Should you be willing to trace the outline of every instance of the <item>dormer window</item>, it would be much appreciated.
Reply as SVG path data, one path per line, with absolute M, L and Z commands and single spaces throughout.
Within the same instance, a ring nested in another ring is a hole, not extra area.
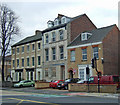
M 46 23 L 48 24 L 48 28 L 53 27 L 53 21 L 50 21 L 50 20 Z
M 66 23 L 66 18 L 64 16 L 62 19 L 61 17 L 61 22 L 62 24 Z
M 58 19 L 55 19 L 54 23 L 54 27 L 55 26 L 59 25 L 59 23 Z
M 81 34 L 81 39 L 82 41 L 87 40 L 91 37 L 92 34 L 90 33 L 85 33 L 87 32 Z

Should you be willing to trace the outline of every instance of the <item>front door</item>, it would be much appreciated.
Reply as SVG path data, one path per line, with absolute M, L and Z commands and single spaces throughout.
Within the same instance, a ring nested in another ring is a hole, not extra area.
M 73 70 L 70 70 L 69 73 L 69 77 L 72 78 L 73 78 Z

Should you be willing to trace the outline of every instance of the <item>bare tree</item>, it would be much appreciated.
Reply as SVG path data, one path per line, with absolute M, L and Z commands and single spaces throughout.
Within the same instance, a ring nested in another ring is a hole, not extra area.
M 19 33 L 19 28 L 17 24 L 18 20 L 18 16 L 17 18 L 15 14 L 14 12 L 15 11 L 13 11 L 4 4 L 0 4 L 0 33 L 1 47 L 2 64 L 2 81 L 4 81 L 4 63 L 6 54 L 9 52 L 8 49 L 13 35 L 18 35 Z

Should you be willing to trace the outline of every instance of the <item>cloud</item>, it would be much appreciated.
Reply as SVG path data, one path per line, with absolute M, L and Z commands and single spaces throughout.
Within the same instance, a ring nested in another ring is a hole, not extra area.
M 23 38 L 34 34 L 35 30 L 39 29 L 40 30 L 47 28 L 47 21 L 50 20 L 54 20 L 57 16 L 58 13 L 63 14 L 70 17 L 74 17 L 81 14 L 86 13 L 88 16 L 93 22 L 97 27 L 100 27 L 118 23 L 118 0 L 75 0 L 77 1 L 73 0 L 39 0 L 41 1 L 35 0 L 29 0 L 29 2 L 22 1 L 20 0 L 22 2 L 6 2 L 11 9 L 15 11 L 15 12 L 20 18 L 21 23 L 19 23 L 19 24 L 21 28 Z M 4 2 L 6 1 L 8 0 L 4 0 Z M 20 40 L 20 39 L 21 38 L 17 39 Z M 13 1 L 15 0 L 11 0 Z

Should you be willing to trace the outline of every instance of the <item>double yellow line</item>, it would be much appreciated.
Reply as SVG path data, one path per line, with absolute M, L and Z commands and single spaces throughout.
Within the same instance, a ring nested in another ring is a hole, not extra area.
M 20 102 L 15 105 L 18 105 L 24 101 L 26 101 L 36 103 L 48 104 L 53 105 L 60 105 L 58 104 L 50 103 L 37 101 L 29 100 L 24 100 L 16 98 L 6 98 L 8 99 L 19 100 Z

